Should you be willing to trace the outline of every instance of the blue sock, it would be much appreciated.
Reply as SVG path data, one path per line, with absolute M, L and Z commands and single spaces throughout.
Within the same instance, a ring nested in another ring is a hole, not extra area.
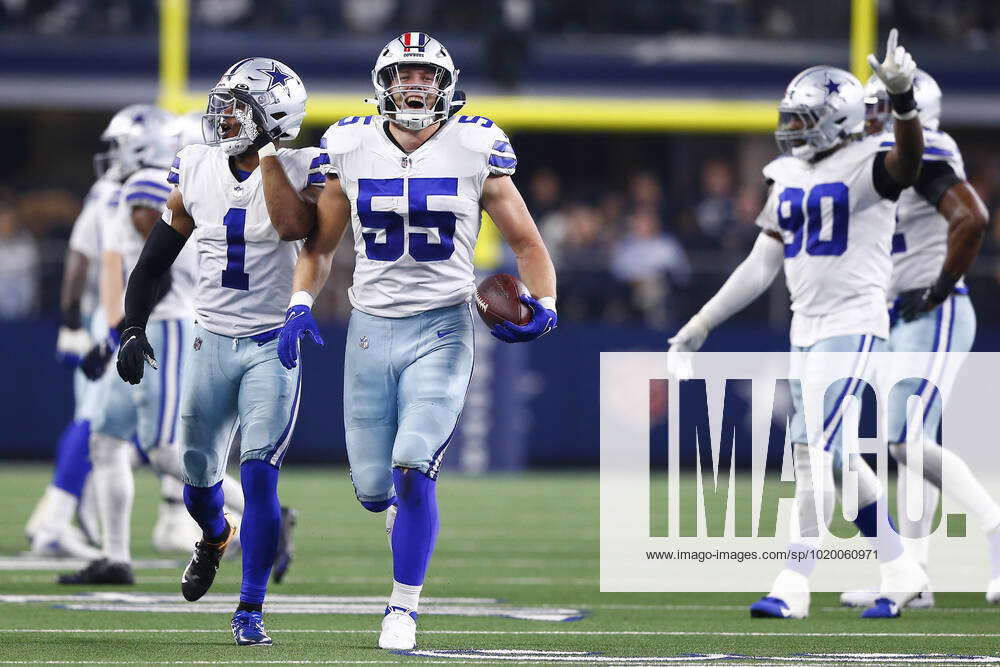
M 262 604 L 266 593 L 267 584 L 276 554 L 281 525 L 281 511 L 277 491 L 279 469 L 261 460 L 248 460 L 240 467 L 245 506 L 241 528 L 242 562 L 243 574 L 240 598 L 241 603 Z
M 191 516 L 201 528 L 203 532 L 203 540 L 211 542 L 218 542 L 227 530 L 227 525 L 223 514 L 224 498 L 221 481 L 210 487 L 197 487 L 185 484 L 183 495 L 185 504 Z
M 398 509 L 392 533 L 393 579 L 403 585 L 422 586 L 433 551 L 439 527 L 439 519 L 436 498 L 436 482 L 417 470 L 393 468 L 393 478 L 398 501 Z
M 66 427 L 61 435 L 57 448 L 57 452 L 52 485 L 80 498 L 87 477 L 91 470 L 91 464 L 89 458 L 89 445 L 90 425 L 88 420 L 78 420 L 72 422 Z
M 877 552 L 879 561 L 884 562 L 893 560 L 903 552 L 902 542 L 891 518 L 886 510 L 887 504 L 886 496 L 859 509 L 858 514 L 854 522 L 864 536 L 868 538 Z M 879 511 L 880 503 L 883 509 Z

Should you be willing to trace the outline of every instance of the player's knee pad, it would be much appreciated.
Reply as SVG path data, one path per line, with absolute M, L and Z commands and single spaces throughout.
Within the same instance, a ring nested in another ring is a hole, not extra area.
M 117 463 L 120 457 L 128 457 L 132 446 L 128 440 L 122 440 L 115 437 L 100 433 L 92 433 L 90 437 L 89 448 L 90 460 L 94 466 L 108 465 Z
M 384 465 L 367 465 L 351 466 L 350 473 L 356 496 L 360 502 L 378 502 L 392 498 L 392 479 L 390 470 Z
M 380 513 L 385 511 L 394 504 L 397 500 L 396 496 L 393 496 L 392 498 L 380 501 L 359 501 L 363 508 L 371 512 L 376 513 Z
M 181 467 L 178 448 L 172 445 L 156 447 L 146 453 L 151 465 L 157 473 L 179 479 L 181 478 Z

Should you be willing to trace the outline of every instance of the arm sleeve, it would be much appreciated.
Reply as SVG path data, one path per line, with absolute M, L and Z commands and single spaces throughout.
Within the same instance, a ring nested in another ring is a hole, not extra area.
M 963 181 L 956 173 L 948 162 L 941 160 L 925 160 L 917 183 L 913 186 L 916 191 L 933 206 L 937 205 L 948 189 L 954 185 Z
M 130 276 L 125 296 L 125 315 L 123 321 L 123 330 L 132 326 L 139 326 L 144 328 L 153 309 L 165 293 L 164 286 L 169 289 L 169 269 L 186 242 L 186 238 L 161 219 L 154 227 L 144 246 L 138 261 Z
M 771 285 L 784 261 L 784 248 L 781 242 L 765 233 L 760 233 L 749 255 L 733 272 L 729 278 L 719 290 L 699 311 L 699 315 L 707 328 L 713 328 L 747 306 L 762 294 Z
M 893 201 L 898 200 L 900 194 L 905 188 L 896 181 L 888 171 L 885 165 L 885 160 L 888 152 L 880 151 L 875 154 L 873 162 L 872 173 L 872 179 L 874 188 L 879 195 L 886 199 Z

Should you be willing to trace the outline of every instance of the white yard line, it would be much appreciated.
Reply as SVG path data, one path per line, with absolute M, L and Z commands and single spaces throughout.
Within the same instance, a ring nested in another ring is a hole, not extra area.
M 524 631 L 486 630 L 421 630 L 420 635 L 500 635 L 524 636 L 528 635 L 563 636 L 685 636 L 752 637 L 876 637 L 983 638 L 1000 637 L 1000 633 L 931 633 L 909 632 L 759 632 L 695 631 L 610 631 L 528 630 Z M 77 634 L 156 633 L 229 634 L 227 630 L 206 629 L 120 628 L 95 629 L 89 628 L 68 628 L 46 629 L 29 628 L 9 629 L 0 628 L 0 633 L 37 634 L 58 634 L 62 633 Z M 378 630 L 362 629 L 280 629 L 275 634 L 376 634 Z

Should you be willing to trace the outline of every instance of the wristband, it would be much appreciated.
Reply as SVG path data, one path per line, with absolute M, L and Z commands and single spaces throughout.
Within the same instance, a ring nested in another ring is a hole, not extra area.
M 277 149 L 273 141 L 268 142 L 259 148 L 257 153 L 259 159 L 271 156 L 276 156 Z
M 294 293 L 291 297 L 288 307 L 289 309 L 298 305 L 303 305 L 311 309 L 314 302 L 314 297 L 307 291 L 301 290 Z
M 916 116 L 917 107 L 912 86 L 908 90 L 901 93 L 889 94 L 890 101 L 894 116 L 898 119 L 904 120 L 908 120 Z
M 556 298 L 551 296 L 543 297 L 536 300 L 545 308 L 553 312 L 556 312 Z

